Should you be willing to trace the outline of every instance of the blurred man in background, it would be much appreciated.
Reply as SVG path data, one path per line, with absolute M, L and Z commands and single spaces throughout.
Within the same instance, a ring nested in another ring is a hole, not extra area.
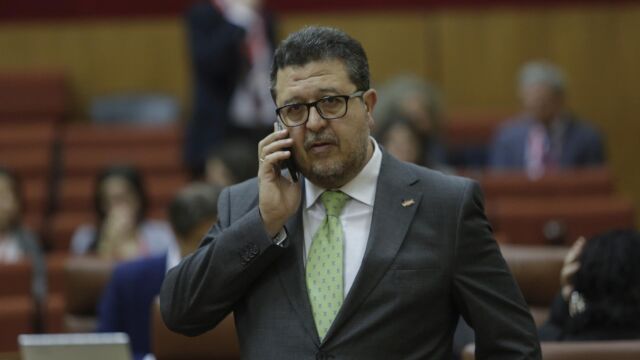
M 533 179 L 543 174 L 546 170 L 594 166 L 604 164 L 605 156 L 601 135 L 595 128 L 568 112 L 565 106 L 565 98 L 566 88 L 564 74 L 555 66 L 546 62 L 531 62 L 524 65 L 520 74 L 519 87 L 523 108 L 523 113 L 505 124 L 499 129 L 493 141 L 489 162 L 491 168 L 500 170 L 509 169 L 526 170 Z
M 203 173 L 207 153 L 216 145 L 229 136 L 239 136 L 251 138 L 256 142 L 272 129 L 275 108 L 269 93 L 269 73 L 273 47 L 274 32 L 271 19 L 262 11 L 262 0 L 212 0 L 198 2 L 189 9 L 186 18 L 192 64 L 192 77 L 194 85 L 194 97 L 193 114 L 186 128 L 185 151 L 185 160 L 195 177 L 199 177 Z

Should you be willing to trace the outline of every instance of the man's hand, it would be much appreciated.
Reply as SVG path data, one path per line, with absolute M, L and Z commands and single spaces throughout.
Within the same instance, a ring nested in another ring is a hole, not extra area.
M 272 238 L 281 230 L 288 218 L 292 216 L 298 209 L 301 199 L 301 192 L 299 183 L 281 175 L 280 168 L 280 162 L 290 158 L 292 155 L 290 151 L 284 149 L 293 146 L 293 140 L 287 137 L 288 130 L 284 129 L 270 134 L 261 141 L 258 146 L 258 154 L 260 161 L 258 173 L 259 187 L 259 207 L 261 216 L 267 232 Z

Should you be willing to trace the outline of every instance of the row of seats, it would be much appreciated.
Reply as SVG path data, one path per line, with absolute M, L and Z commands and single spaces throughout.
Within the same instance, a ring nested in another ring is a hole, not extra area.
M 0 72 L 0 123 L 61 123 L 69 113 L 70 105 L 70 87 L 67 78 L 63 72 L 55 71 L 41 71 L 37 72 Z
M 619 196 L 616 191 L 612 171 L 606 167 L 601 167 L 550 172 L 537 179 L 531 179 L 524 172 L 508 171 L 495 172 L 489 171 L 462 171 L 461 175 L 475 179 L 481 184 L 485 198 L 486 213 L 496 232 L 504 234 L 506 241 L 526 245 L 569 245 L 581 236 L 589 237 L 616 228 L 633 228 L 635 223 L 635 213 L 633 204 L 629 199 Z
M 570 342 L 541 342 L 542 357 L 546 360 L 582 360 L 586 359 L 593 360 L 636 360 L 640 358 L 640 340 L 629 340 L 625 341 L 592 341 Z M 475 360 L 475 346 L 472 344 L 464 348 L 462 360 Z

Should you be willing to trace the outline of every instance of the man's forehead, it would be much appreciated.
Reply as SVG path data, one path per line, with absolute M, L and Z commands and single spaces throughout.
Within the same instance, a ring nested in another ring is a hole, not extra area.
M 303 65 L 291 65 L 278 70 L 276 78 L 276 88 L 278 95 L 278 99 L 282 100 L 290 95 L 299 91 L 330 92 L 338 92 L 352 84 L 342 60 L 332 60 L 313 61 Z
M 311 78 L 325 76 L 346 76 L 347 74 L 345 65 L 342 61 L 335 59 L 314 61 L 301 65 L 290 65 L 278 70 L 277 75 L 277 80 L 302 81 Z

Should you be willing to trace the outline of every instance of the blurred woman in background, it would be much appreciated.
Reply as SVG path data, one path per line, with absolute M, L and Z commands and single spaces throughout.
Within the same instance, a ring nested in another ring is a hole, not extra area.
M 94 202 L 97 219 L 97 226 L 87 224 L 78 228 L 72 238 L 71 247 L 73 253 L 78 255 L 91 254 L 96 254 L 105 259 L 121 260 L 163 253 L 175 240 L 169 225 L 163 221 L 146 219 L 146 212 L 148 202 L 141 177 L 135 168 L 128 166 L 111 166 L 104 171 L 97 177 Z
M 33 271 L 31 288 L 34 299 L 38 302 L 42 301 L 46 293 L 46 267 L 42 251 L 38 241 L 34 234 L 22 225 L 21 217 L 23 208 L 22 196 L 19 179 L 7 169 L 0 167 L 0 264 L 7 264 L 16 263 L 22 261 L 30 261 L 32 266 Z
M 378 106 L 376 106 L 376 132 L 378 133 L 388 126 L 390 122 L 408 120 L 411 124 L 412 131 L 417 133 L 422 144 L 421 148 L 420 165 L 436 168 L 446 165 L 446 154 L 441 130 L 443 121 L 441 100 L 439 91 L 432 85 L 416 76 L 402 75 L 393 78 L 381 87 Z
M 377 128 L 376 138 L 381 146 L 391 154 L 400 160 L 422 165 L 424 164 L 424 157 L 426 152 L 425 147 L 425 142 L 415 126 L 407 117 L 400 116 L 384 122 L 381 126 Z

